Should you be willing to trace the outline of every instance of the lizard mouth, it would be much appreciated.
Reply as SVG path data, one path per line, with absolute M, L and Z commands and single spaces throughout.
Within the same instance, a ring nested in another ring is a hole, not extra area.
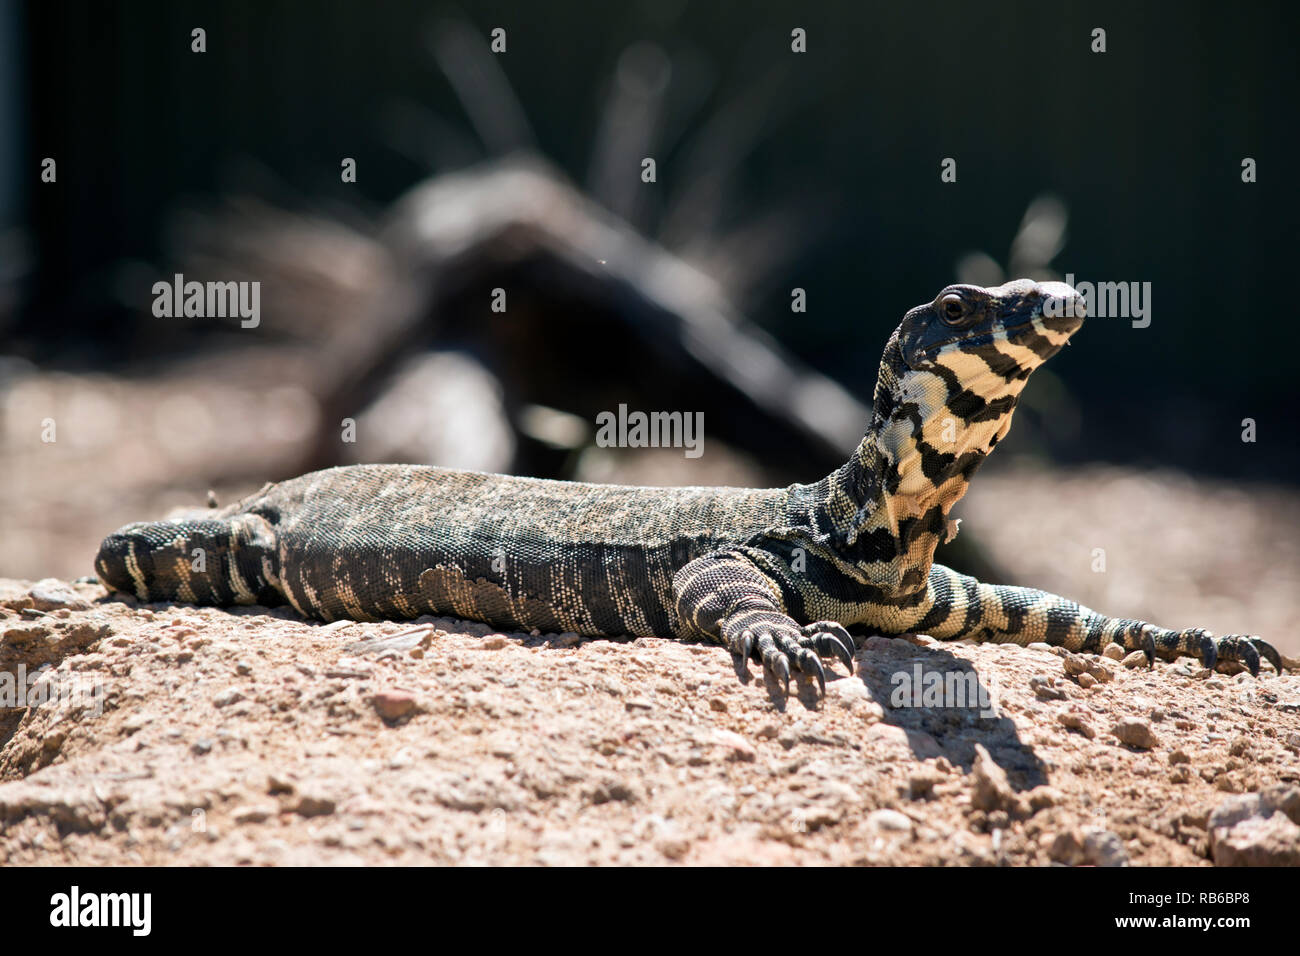
M 1086 300 L 1074 289 L 1065 282 L 1042 282 L 1037 286 L 1042 295 L 1035 318 L 1041 321 L 1043 327 L 1051 331 L 1071 335 L 1081 327 L 1086 316 Z
M 955 335 L 929 346 L 917 354 L 919 358 L 931 359 L 938 354 L 954 346 L 971 349 L 992 345 L 1001 335 L 1013 342 L 1017 336 L 1034 327 L 1036 321 L 1042 318 L 1041 314 L 1035 314 L 1013 324 L 1003 324 L 977 334 Z
M 932 362 L 941 354 L 955 348 L 962 351 L 975 351 L 993 346 L 1000 340 L 1017 345 L 1023 344 L 1043 328 L 1048 328 L 1055 332 L 1066 332 L 1070 335 L 1082 325 L 1082 318 L 1071 317 L 1058 319 L 1046 317 L 1039 312 L 1013 324 L 1004 324 L 979 334 L 963 336 L 954 336 L 916 352 L 912 366 L 917 368 L 917 362 Z M 1051 348 L 1051 355 L 1068 342 L 1068 338 Z

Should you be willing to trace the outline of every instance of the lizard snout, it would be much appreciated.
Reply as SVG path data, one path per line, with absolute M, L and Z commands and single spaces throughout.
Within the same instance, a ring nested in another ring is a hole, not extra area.
M 1037 287 L 1042 299 L 1042 314 L 1048 327 L 1060 331 L 1072 331 L 1078 328 L 1087 314 L 1086 301 L 1080 293 L 1067 283 L 1056 281 L 1039 282 Z

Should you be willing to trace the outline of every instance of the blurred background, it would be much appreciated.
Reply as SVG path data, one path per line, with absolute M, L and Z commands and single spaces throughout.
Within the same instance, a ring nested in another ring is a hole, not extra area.
M 1296 246 L 1294 4 L 993 4 L 706 3 L 338 2 L 0 2 L 0 576 L 87 575 L 98 541 L 117 526 L 216 497 L 223 502 L 311 468 L 361 461 L 417 461 L 494 471 L 642 484 L 763 484 L 813 480 L 840 462 L 862 434 L 882 346 L 904 312 L 952 282 L 1022 277 L 1151 283 L 1150 327 L 1097 317 L 1029 385 L 1011 435 L 958 508 L 963 533 L 938 558 L 991 579 L 1047 587 L 1119 616 L 1264 634 L 1291 654 L 1300 649 L 1300 464 L 1295 395 L 1300 339 L 1291 302 Z M 705 413 L 704 454 L 595 447 L 595 415 L 619 407 Z M 258 281 L 260 320 L 154 316 L 155 281 Z M 941 182 L 941 161 L 955 159 L 957 182 Z M 1257 182 L 1241 181 L 1245 157 L 1257 163 Z M 806 53 L 791 50 L 794 29 L 806 31 Z

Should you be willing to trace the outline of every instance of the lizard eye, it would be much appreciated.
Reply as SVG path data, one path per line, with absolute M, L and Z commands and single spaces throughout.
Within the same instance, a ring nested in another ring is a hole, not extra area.
M 949 294 L 942 297 L 939 304 L 940 317 L 948 324 L 956 324 L 966 315 L 966 304 L 960 296 L 955 294 Z

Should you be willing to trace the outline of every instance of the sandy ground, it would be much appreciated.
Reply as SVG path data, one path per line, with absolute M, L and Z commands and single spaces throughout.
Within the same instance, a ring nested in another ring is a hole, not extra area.
M 0 862 L 15 864 L 1050 864 L 1300 864 L 1300 674 L 1210 674 L 1191 661 L 1149 669 L 1102 657 L 1063 656 L 1047 648 L 937 644 L 927 638 L 862 640 L 851 677 L 838 665 L 822 703 L 805 681 L 787 699 L 756 670 L 746 684 L 720 648 L 655 639 L 589 640 L 572 635 L 498 634 L 484 626 L 436 618 L 404 637 L 409 623 L 319 625 L 282 610 L 145 605 L 106 596 L 99 584 L 0 580 L 0 673 L 36 673 L 48 699 L 9 700 L 0 713 Z M 938 674 L 947 692 L 926 698 L 927 689 Z

